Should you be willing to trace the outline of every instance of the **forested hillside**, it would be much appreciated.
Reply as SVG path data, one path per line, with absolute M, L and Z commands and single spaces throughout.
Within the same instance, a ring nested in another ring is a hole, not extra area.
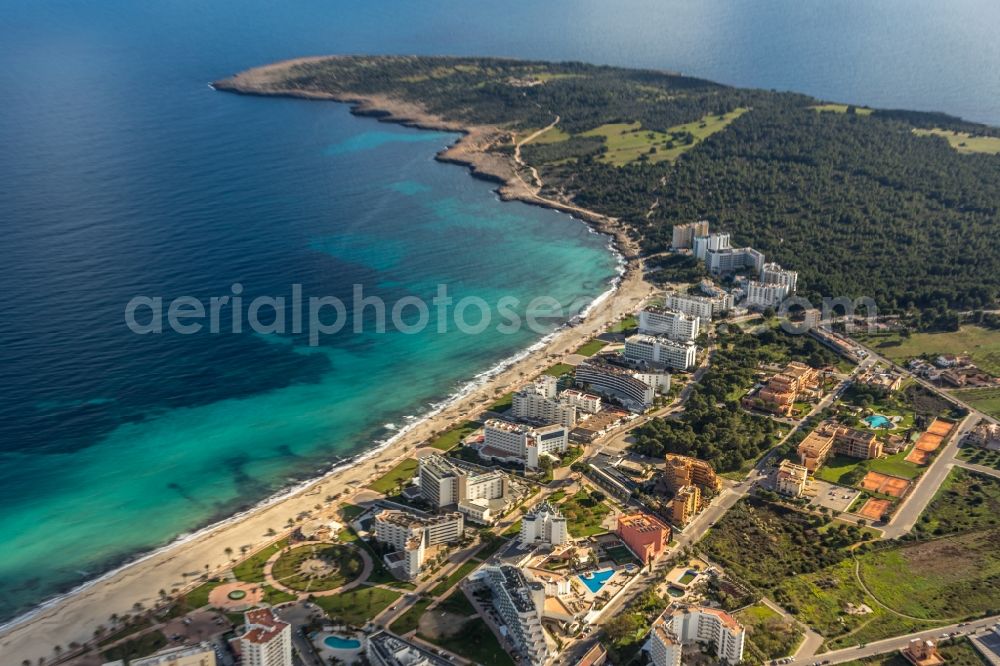
M 673 224 L 704 218 L 733 233 L 734 243 L 753 245 L 778 262 L 800 271 L 800 290 L 807 296 L 872 296 L 884 310 L 912 307 L 973 309 L 996 303 L 1000 287 L 1000 154 L 957 152 L 943 136 L 919 136 L 912 130 L 933 128 L 985 137 L 1000 137 L 998 130 L 938 114 L 899 111 L 817 112 L 818 101 L 798 94 L 738 89 L 673 74 L 568 63 L 547 63 L 475 58 L 359 57 L 330 59 L 296 66 L 284 84 L 293 88 L 357 94 L 382 94 L 420 103 L 431 113 L 472 124 L 493 124 L 520 133 L 546 126 L 558 115 L 558 128 L 523 148 L 523 159 L 539 169 L 548 194 L 620 218 L 632 228 L 648 253 L 668 247 Z M 493 149 L 510 152 L 509 138 Z

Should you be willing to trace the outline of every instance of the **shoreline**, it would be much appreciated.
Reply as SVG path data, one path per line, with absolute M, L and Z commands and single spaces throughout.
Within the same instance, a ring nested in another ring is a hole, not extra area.
M 233 515 L 177 537 L 159 548 L 139 554 L 69 591 L 53 597 L 0 625 L 0 651 L 17 661 L 45 656 L 51 661 L 52 644 L 91 641 L 96 626 L 105 624 L 112 613 L 122 616 L 133 612 L 133 604 L 140 601 L 147 610 L 160 602 L 158 590 L 185 589 L 201 583 L 196 578 L 208 568 L 212 576 L 232 566 L 223 549 L 250 545 L 249 555 L 286 534 L 285 521 L 304 511 L 329 514 L 400 460 L 415 454 L 420 445 L 461 419 L 478 416 L 500 394 L 531 382 L 539 373 L 633 310 L 653 289 L 642 279 L 631 240 L 613 219 L 571 205 L 549 200 L 530 191 L 509 161 L 485 149 L 505 132 L 494 127 L 467 127 L 427 114 L 415 105 L 375 96 L 312 94 L 295 91 L 257 89 L 244 82 L 232 85 L 241 75 L 211 85 L 218 90 L 258 96 L 279 96 L 348 103 L 354 115 L 421 129 L 461 133 L 461 139 L 436 155 L 436 160 L 466 167 L 473 177 L 500 184 L 497 192 L 503 201 L 517 200 L 563 212 L 588 225 L 594 232 L 609 236 L 609 246 L 618 259 L 618 274 L 607 288 L 587 305 L 574 326 L 564 324 L 531 345 L 507 357 L 458 386 L 456 390 L 383 441 L 338 462 L 316 477 L 297 483 Z M 315 512 L 316 495 L 342 493 L 337 501 Z M 248 71 L 270 72 L 307 59 L 299 59 Z M 268 528 L 277 528 L 277 536 L 267 536 Z M 338 487 L 323 488 L 330 482 Z

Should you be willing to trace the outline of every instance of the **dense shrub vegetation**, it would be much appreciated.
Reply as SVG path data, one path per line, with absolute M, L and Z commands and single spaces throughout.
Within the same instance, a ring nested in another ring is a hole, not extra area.
M 957 153 L 941 136 L 915 136 L 913 128 L 937 128 L 997 136 L 998 130 L 940 114 L 887 110 L 869 114 L 816 112 L 816 100 L 799 94 L 739 89 L 664 72 L 631 70 L 574 63 L 548 63 L 476 58 L 364 57 L 325 60 L 298 66 L 284 85 L 303 89 L 390 95 L 419 103 L 432 112 L 451 119 L 515 129 L 542 128 L 560 115 L 559 129 L 573 136 L 607 123 L 640 123 L 643 129 L 657 132 L 742 108 L 750 109 L 723 130 L 710 135 L 674 161 L 638 159 L 620 167 L 601 160 L 600 138 L 575 136 L 565 141 L 527 146 L 523 156 L 540 169 L 548 194 L 568 197 L 581 205 L 621 218 L 641 237 L 644 248 L 652 253 L 668 247 L 673 224 L 703 218 L 732 233 L 736 242 L 755 246 L 773 259 L 800 272 L 801 290 L 808 296 L 871 296 L 884 309 L 975 309 L 994 303 L 1000 290 L 1000 244 L 993 242 L 1000 216 L 1000 155 Z M 509 140 L 495 149 L 510 150 Z

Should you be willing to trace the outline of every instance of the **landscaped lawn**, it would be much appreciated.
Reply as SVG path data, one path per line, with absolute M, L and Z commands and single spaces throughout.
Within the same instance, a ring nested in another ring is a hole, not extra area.
M 607 531 L 601 524 L 605 517 L 611 512 L 611 508 L 604 502 L 598 502 L 585 490 L 580 490 L 574 495 L 560 504 L 559 507 L 567 519 L 567 529 L 572 536 L 577 538 L 591 536 Z
M 371 547 L 367 542 L 362 539 L 348 526 L 338 534 L 338 538 L 342 541 L 355 544 L 357 546 L 366 550 L 371 558 L 373 563 L 373 569 L 371 574 L 368 578 L 366 582 L 380 584 L 386 584 L 391 586 L 411 590 L 417 587 L 412 583 L 395 578 L 386 568 L 383 563 L 382 559 Z
M 238 580 L 246 582 L 264 582 L 263 568 L 269 558 L 288 544 L 287 539 L 282 539 L 259 551 L 234 567 L 233 574 Z
M 264 593 L 264 601 L 271 605 L 275 605 L 296 600 L 297 596 L 274 588 L 265 584 L 263 587 Z
M 903 362 L 907 359 L 925 354 L 933 355 L 948 354 L 962 355 L 968 353 L 979 368 L 995 376 L 1000 375 L 1000 331 L 971 325 L 967 325 L 954 332 L 914 333 L 908 338 L 893 335 L 869 339 L 867 343 L 881 354 L 897 362 Z
M 574 366 L 566 363 L 557 363 L 544 371 L 543 374 L 558 377 L 574 371 Z
M 211 591 L 216 587 L 222 584 L 222 581 L 209 581 L 195 588 L 184 596 L 182 601 L 186 608 L 193 610 L 204 606 L 208 604 L 208 598 Z
M 424 613 L 429 605 L 434 601 L 430 598 L 422 598 L 414 603 L 409 609 L 395 620 L 388 628 L 393 632 L 400 635 L 404 635 L 418 628 L 420 618 Z
M 615 323 L 609 328 L 609 332 L 616 333 L 622 333 L 636 329 L 638 325 L 637 319 L 633 315 L 629 315 L 620 321 Z
M 905 460 L 906 451 L 884 458 L 864 460 L 841 455 L 831 456 L 820 469 L 814 473 L 814 477 L 831 483 L 849 486 L 857 486 L 863 478 L 866 471 L 870 470 L 907 479 L 914 479 L 922 473 L 922 468 Z
M 775 659 L 793 654 L 797 647 L 802 641 L 804 634 L 795 623 L 786 620 L 779 614 L 764 604 L 759 603 L 737 612 L 736 617 L 746 628 L 749 640 L 764 659 Z
M 592 339 L 578 348 L 574 353 L 583 356 L 592 356 L 605 347 L 608 343 L 599 339 Z
M 328 613 L 332 621 L 338 621 L 357 626 L 362 626 L 399 599 L 402 593 L 386 590 L 381 588 L 364 585 L 343 593 L 330 596 L 315 597 L 315 603 Z
M 487 408 L 490 411 L 501 413 L 508 411 L 512 406 L 513 392 L 508 392 L 500 397 Z
M 438 638 L 432 639 L 422 636 L 421 637 L 452 652 L 484 666 L 514 666 L 513 660 L 503 649 L 492 632 L 482 619 L 478 617 L 467 621 L 457 633 L 447 638 Z
M 430 442 L 430 447 L 444 451 L 450 450 L 459 444 L 461 440 L 476 430 L 481 425 L 477 422 L 473 421 L 467 421 L 449 429 Z
M 381 477 L 369 485 L 368 488 L 384 494 L 393 494 L 401 485 L 405 485 L 416 473 L 418 466 L 418 461 L 413 458 L 408 458 L 398 464 Z
M 282 554 L 275 563 L 272 569 L 272 576 L 286 587 L 303 592 L 332 590 L 358 578 L 364 567 L 364 563 L 359 553 L 351 546 L 337 545 L 302 545 Z M 331 567 L 329 571 L 320 570 L 313 573 L 303 570 L 304 565 L 310 561 L 320 561 Z

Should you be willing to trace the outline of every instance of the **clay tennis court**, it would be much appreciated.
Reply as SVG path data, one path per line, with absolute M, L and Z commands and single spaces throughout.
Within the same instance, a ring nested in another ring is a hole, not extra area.
M 884 515 L 888 512 L 891 506 L 891 501 L 873 498 L 868 500 L 858 512 L 858 515 L 871 520 L 880 521 Z
M 884 474 L 877 472 L 869 471 L 860 484 L 864 490 L 877 492 L 894 497 L 902 497 L 908 489 L 910 482 L 904 478 Z
M 927 464 L 931 456 L 930 454 L 938 449 L 945 438 L 951 431 L 955 424 L 939 419 L 935 419 L 925 432 L 920 435 L 912 451 L 906 456 L 905 460 L 920 465 Z

